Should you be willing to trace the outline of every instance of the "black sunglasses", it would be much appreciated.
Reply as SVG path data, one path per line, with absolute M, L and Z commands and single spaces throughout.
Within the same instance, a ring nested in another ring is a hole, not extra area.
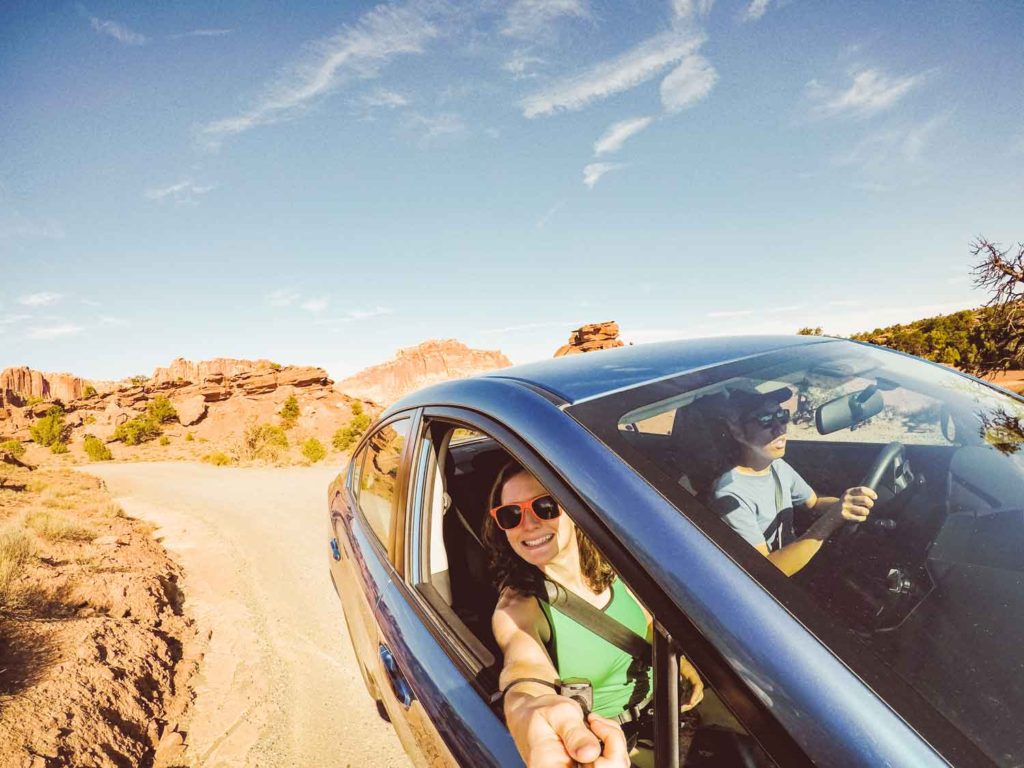
M 761 427 L 767 429 L 773 425 L 773 422 L 777 422 L 781 425 L 785 426 L 790 422 L 791 414 L 788 409 L 780 408 L 778 410 L 768 413 L 763 413 L 751 416 L 746 420 L 755 422 Z

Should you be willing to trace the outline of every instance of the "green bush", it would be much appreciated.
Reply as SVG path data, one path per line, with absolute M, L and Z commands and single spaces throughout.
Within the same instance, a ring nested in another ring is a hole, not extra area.
M 337 430 L 332 437 L 332 446 L 339 451 L 345 451 L 355 444 L 371 423 L 370 416 L 363 411 L 362 403 L 354 402 L 351 406 L 352 418 L 347 426 Z
M 64 412 L 61 407 L 55 405 L 48 410 L 46 416 L 39 419 L 31 426 L 30 431 L 33 440 L 42 446 L 49 447 L 58 442 L 62 442 L 66 435 L 67 428 L 64 421 Z
M 202 457 L 202 461 L 217 466 L 225 466 L 232 463 L 231 457 L 222 452 L 213 452 L 207 454 Z
M 166 396 L 158 395 L 147 404 L 147 415 L 158 423 L 167 423 L 178 418 L 175 408 Z
M 94 386 L 88 384 L 83 391 L 83 397 L 88 398 L 96 396 L 98 393 Z
M 185 438 L 184 438 L 186 442 L 191 442 L 195 439 L 192 433 L 190 431 L 185 433 Z
M 300 414 L 300 410 L 298 402 L 294 395 L 289 395 L 278 414 L 281 419 L 281 426 L 286 430 L 294 427 Z
M 108 447 L 98 438 L 90 434 L 86 434 L 84 437 L 83 447 L 86 454 L 91 461 L 107 461 L 113 459 L 112 454 Z
M 134 386 L 141 386 L 149 381 L 149 377 L 144 375 L 138 375 L 130 377 L 129 382 Z
M 62 441 L 56 441 L 50 445 L 50 449 L 53 454 L 67 454 L 69 451 L 68 447 L 66 443 Z
M 275 461 L 279 459 L 283 451 L 288 448 L 288 440 L 284 429 L 280 426 L 266 423 L 262 424 L 250 424 L 245 430 L 237 450 L 238 458 L 242 460 L 256 460 Z
M 323 445 L 318 439 L 311 437 L 302 444 L 301 451 L 304 457 L 312 463 L 320 462 L 326 455 L 326 450 Z
M 148 415 L 140 415 L 118 426 L 111 436 L 113 440 L 119 440 L 128 445 L 137 445 L 155 438 L 161 434 L 161 429 L 159 423 Z
M 165 435 L 160 437 L 158 442 L 162 446 L 166 446 L 170 444 L 170 442 L 169 438 Z
M 20 459 L 26 452 L 25 446 L 19 440 L 11 440 L 0 443 L 0 454 L 6 454 L 16 459 Z
M 275 371 L 279 371 L 282 369 L 282 365 L 279 363 L 275 362 L 271 362 L 270 364 L 270 368 Z

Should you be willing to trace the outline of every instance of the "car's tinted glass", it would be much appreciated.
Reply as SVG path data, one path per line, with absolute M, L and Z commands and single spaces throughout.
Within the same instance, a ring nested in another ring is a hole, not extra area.
M 804 617 L 810 626 L 827 623 L 844 628 L 840 652 L 855 670 L 909 684 L 1001 766 L 1024 763 L 1024 737 L 1014 715 L 1024 706 L 1024 671 L 1018 661 L 1019 616 L 1024 612 L 1024 405 L 1020 400 L 943 368 L 887 352 L 839 342 L 774 354 L 612 395 L 575 413 L 615 451 L 660 487 L 683 486 L 705 506 L 685 505 L 695 521 L 714 537 L 763 535 L 762 544 L 772 545 L 756 511 L 773 504 L 769 465 L 783 470 L 784 506 L 795 507 L 793 539 L 806 533 L 830 498 L 862 483 L 888 443 L 903 445 L 883 471 L 878 500 L 866 524 L 839 523 L 838 530 L 807 563 L 783 583 L 785 590 L 799 589 L 826 614 Z M 779 456 L 761 472 L 766 489 L 762 501 L 735 490 L 740 502 L 755 509 L 746 528 L 737 524 L 726 481 L 737 476 L 748 483 L 751 430 L 758 428 L 737 415 L 734 389 L 756 393 L 762 414 L 769 414 L 762 449 L 773 439 Z M 813 511 L 800 506 L 808 486 L 824 501 Z M 779 462 L 783 460 L 806 485 L 800 485 Z M 912 723 L 914 712 L 902 712 Z
M 359 480 L 359 506 L 372 531 L 385 547 L 389 547 L 391 526 L 400 458 L 409 431 L 410 419 L 400 419 L 391 422 L 377 430 L 366 442 L 366 457 Z

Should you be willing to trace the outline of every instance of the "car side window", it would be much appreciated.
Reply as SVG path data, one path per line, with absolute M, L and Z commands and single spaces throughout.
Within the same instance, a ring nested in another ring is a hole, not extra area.
M 366 450 L 362 449 L 350 458 L 350 472 L 349 487 L 354 497 L 358 497 L 360 488 L 362 469 L 362 464 L 365 459 Z
M 372 435 L 367 442 L 365 464 L 359 471 L 358 484 L 359 492 L 358 499 L 359 507 L 370 528 L 387 550 L 389 545 L 400 458 L 409 432 L 410 420 L 406 418 L 390 422 Z

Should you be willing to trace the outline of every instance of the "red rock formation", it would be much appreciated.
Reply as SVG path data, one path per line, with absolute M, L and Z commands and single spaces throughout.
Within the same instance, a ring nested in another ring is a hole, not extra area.
M 155 369 L 150 383 L 156 386 L 167 383 L 186 382 L 199 384 L 219 376 L 219 381 L 246 373 L 270 371 L 275 369 L 276 364 L 264 359 L 254 360 L 247 360 L 224 358 L 217 358 L 204 361 L 194 362 L 178 357 L 168 367 Z
M 568 344 L 562 346 L 555 353 L 555 357 L 624 346 L 623 342 L 619 338 L 619 328 L 616 322 L 609 321 L 601 323 L 587 324 L 573 331 L 570 335 Z
M 349 396 L 384 404 L 394 402 L 406 394 L 433 383 L 466 377 L 482 372 L 510 366 L 511 362 L 499 351 L 474 350 L 455 340 L 431 340 L 414 347 L 399 350 L 393 360 L 367 369 L 338 383 L 335 388 Z
M 5 402 L 16 404 L 31 398 L 41 398 L 47 400 L 58 399 L 65 403 L 83 397 L 87 387 L 91 386 L 99 393 L 112 392 L 117 386 L 115 382 L 83 379 L 68 373 L 45 373 L 22 366 L 4 369 L 0 374 L 0 397 Z

